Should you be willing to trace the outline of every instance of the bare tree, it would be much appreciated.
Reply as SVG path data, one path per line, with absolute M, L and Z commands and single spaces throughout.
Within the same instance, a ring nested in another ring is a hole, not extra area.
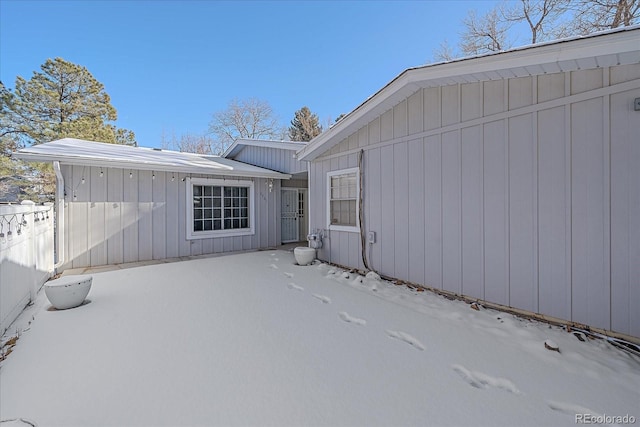
M 161 148 L 175 150 L 183 152 L 202 154 L 214 154 L 213 149 L 217 144 L 215 142 L 209 135 L 200 135 L 188 133 L 182 135 L 178 138 L 172 133 L 171 137 L 167 137 L 164 130 L 161 137 Z
M 555 23 L 567 12 L 571 0 L 521 0 L 518 2 L 508 2 L 504 3 L 501 13 L 505 21 L 513 23 L 526 22 L 530 30 L 531 36 L 530 43 L 534 44 L 545 40 L 552 36 L 552 32 L 547 30 L 549 28 L 554 28 Z
M 573 16 L 567 27 L 563 28 L 563 34 L 568 35 L 584 35 L 595 32 L 604 30 L 633 25 L 640 20 L 640 0 L 573 0 L 571 9 Z
M 433 57 L 434 61 L 432 62 L 450 61 L 454 59 L 458 56 L 453 47 L 449 43 L 446 39 L 433 51 Z
M 475 11 L 471 10 L 463 21 L 465 29 L 461 36 L 460 48 L 463 54 L 468 56 L 477 55 L 490 52 L 497 52 L 510 48 L 510 43 L 507 38 L 510 23 L 503 18 L 497 7 L 496 7 L 483 16 L 478 17 Z
M 283 127 L 279 125 L 278 120 L 268 102 L 253 98 L 245 100 L 232 100 L 228 105 L 227 109 L 214 113 L 209 129 L 210 133 L 216 137 L 216 145 L 212 148 L 213 154 L 222 154 L 237 138 L 266 139 L 277 139 L 283 137 Z

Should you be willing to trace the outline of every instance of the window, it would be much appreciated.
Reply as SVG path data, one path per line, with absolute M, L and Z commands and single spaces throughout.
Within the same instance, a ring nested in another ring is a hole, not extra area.
M 354 168 L 337 171 L 327 173 L 328 204 L 327 208 L 328 222 L 328 227 L 335 230 L 359 232 L 359 221 L 358 217 L 359 201 L 358 168 Z
M 253 181 L 219 180 L 194 178 L 188 181 L 187 190 L 187 204 L 188 214 L 187 235 L 189 239 L 205 238 L 219 236 L 245 235 L 254 233 L 253 224 Z

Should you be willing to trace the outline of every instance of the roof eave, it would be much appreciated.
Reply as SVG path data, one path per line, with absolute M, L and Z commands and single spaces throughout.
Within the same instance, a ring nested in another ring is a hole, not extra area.
M 556 64 L 559 70 L 563 70 L 568 62 L 587 57 L 603 57 L 626 52 L 639 52 L 637 38 L 629 36 L 627 33 L 640 31 L 640 25 L 633 28 L 566 40 L 560 40 L 538 45 L 531 45 L 504 52 L 485 55 L 407 69 L 349 113 L 349 114 L 327 131 L 320 134 L 297 152 L 297 160 L 312 161 L 332 147 L 325 145 L 330 141 L 337 143 L 359 128 L 362 120 L 369 112 L 384 105 L 395 94 L 401 91 L 415 91 L 423 87 L 428 87 L 430 83 L 446 78 L 452 79 L 471 74 L 477 75 L 494 71 L 515 68 L 529 67 L 540 64 Z

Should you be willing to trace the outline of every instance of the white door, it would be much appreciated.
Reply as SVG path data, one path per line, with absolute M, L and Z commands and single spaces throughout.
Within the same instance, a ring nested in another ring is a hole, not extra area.
M 298 213 L 298 189 L 289 189 L 281 188 L 281 243 L 299 242 Z

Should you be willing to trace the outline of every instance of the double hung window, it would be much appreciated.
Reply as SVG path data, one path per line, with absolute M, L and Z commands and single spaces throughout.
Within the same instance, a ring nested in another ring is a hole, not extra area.
M 359 231 L 359 222 L 358 217 L 359 199 L 358 168 L 346 169 L 327 173 L 327 188 L 328 192 L 327 201 L 329 228 L 341 231 Z

